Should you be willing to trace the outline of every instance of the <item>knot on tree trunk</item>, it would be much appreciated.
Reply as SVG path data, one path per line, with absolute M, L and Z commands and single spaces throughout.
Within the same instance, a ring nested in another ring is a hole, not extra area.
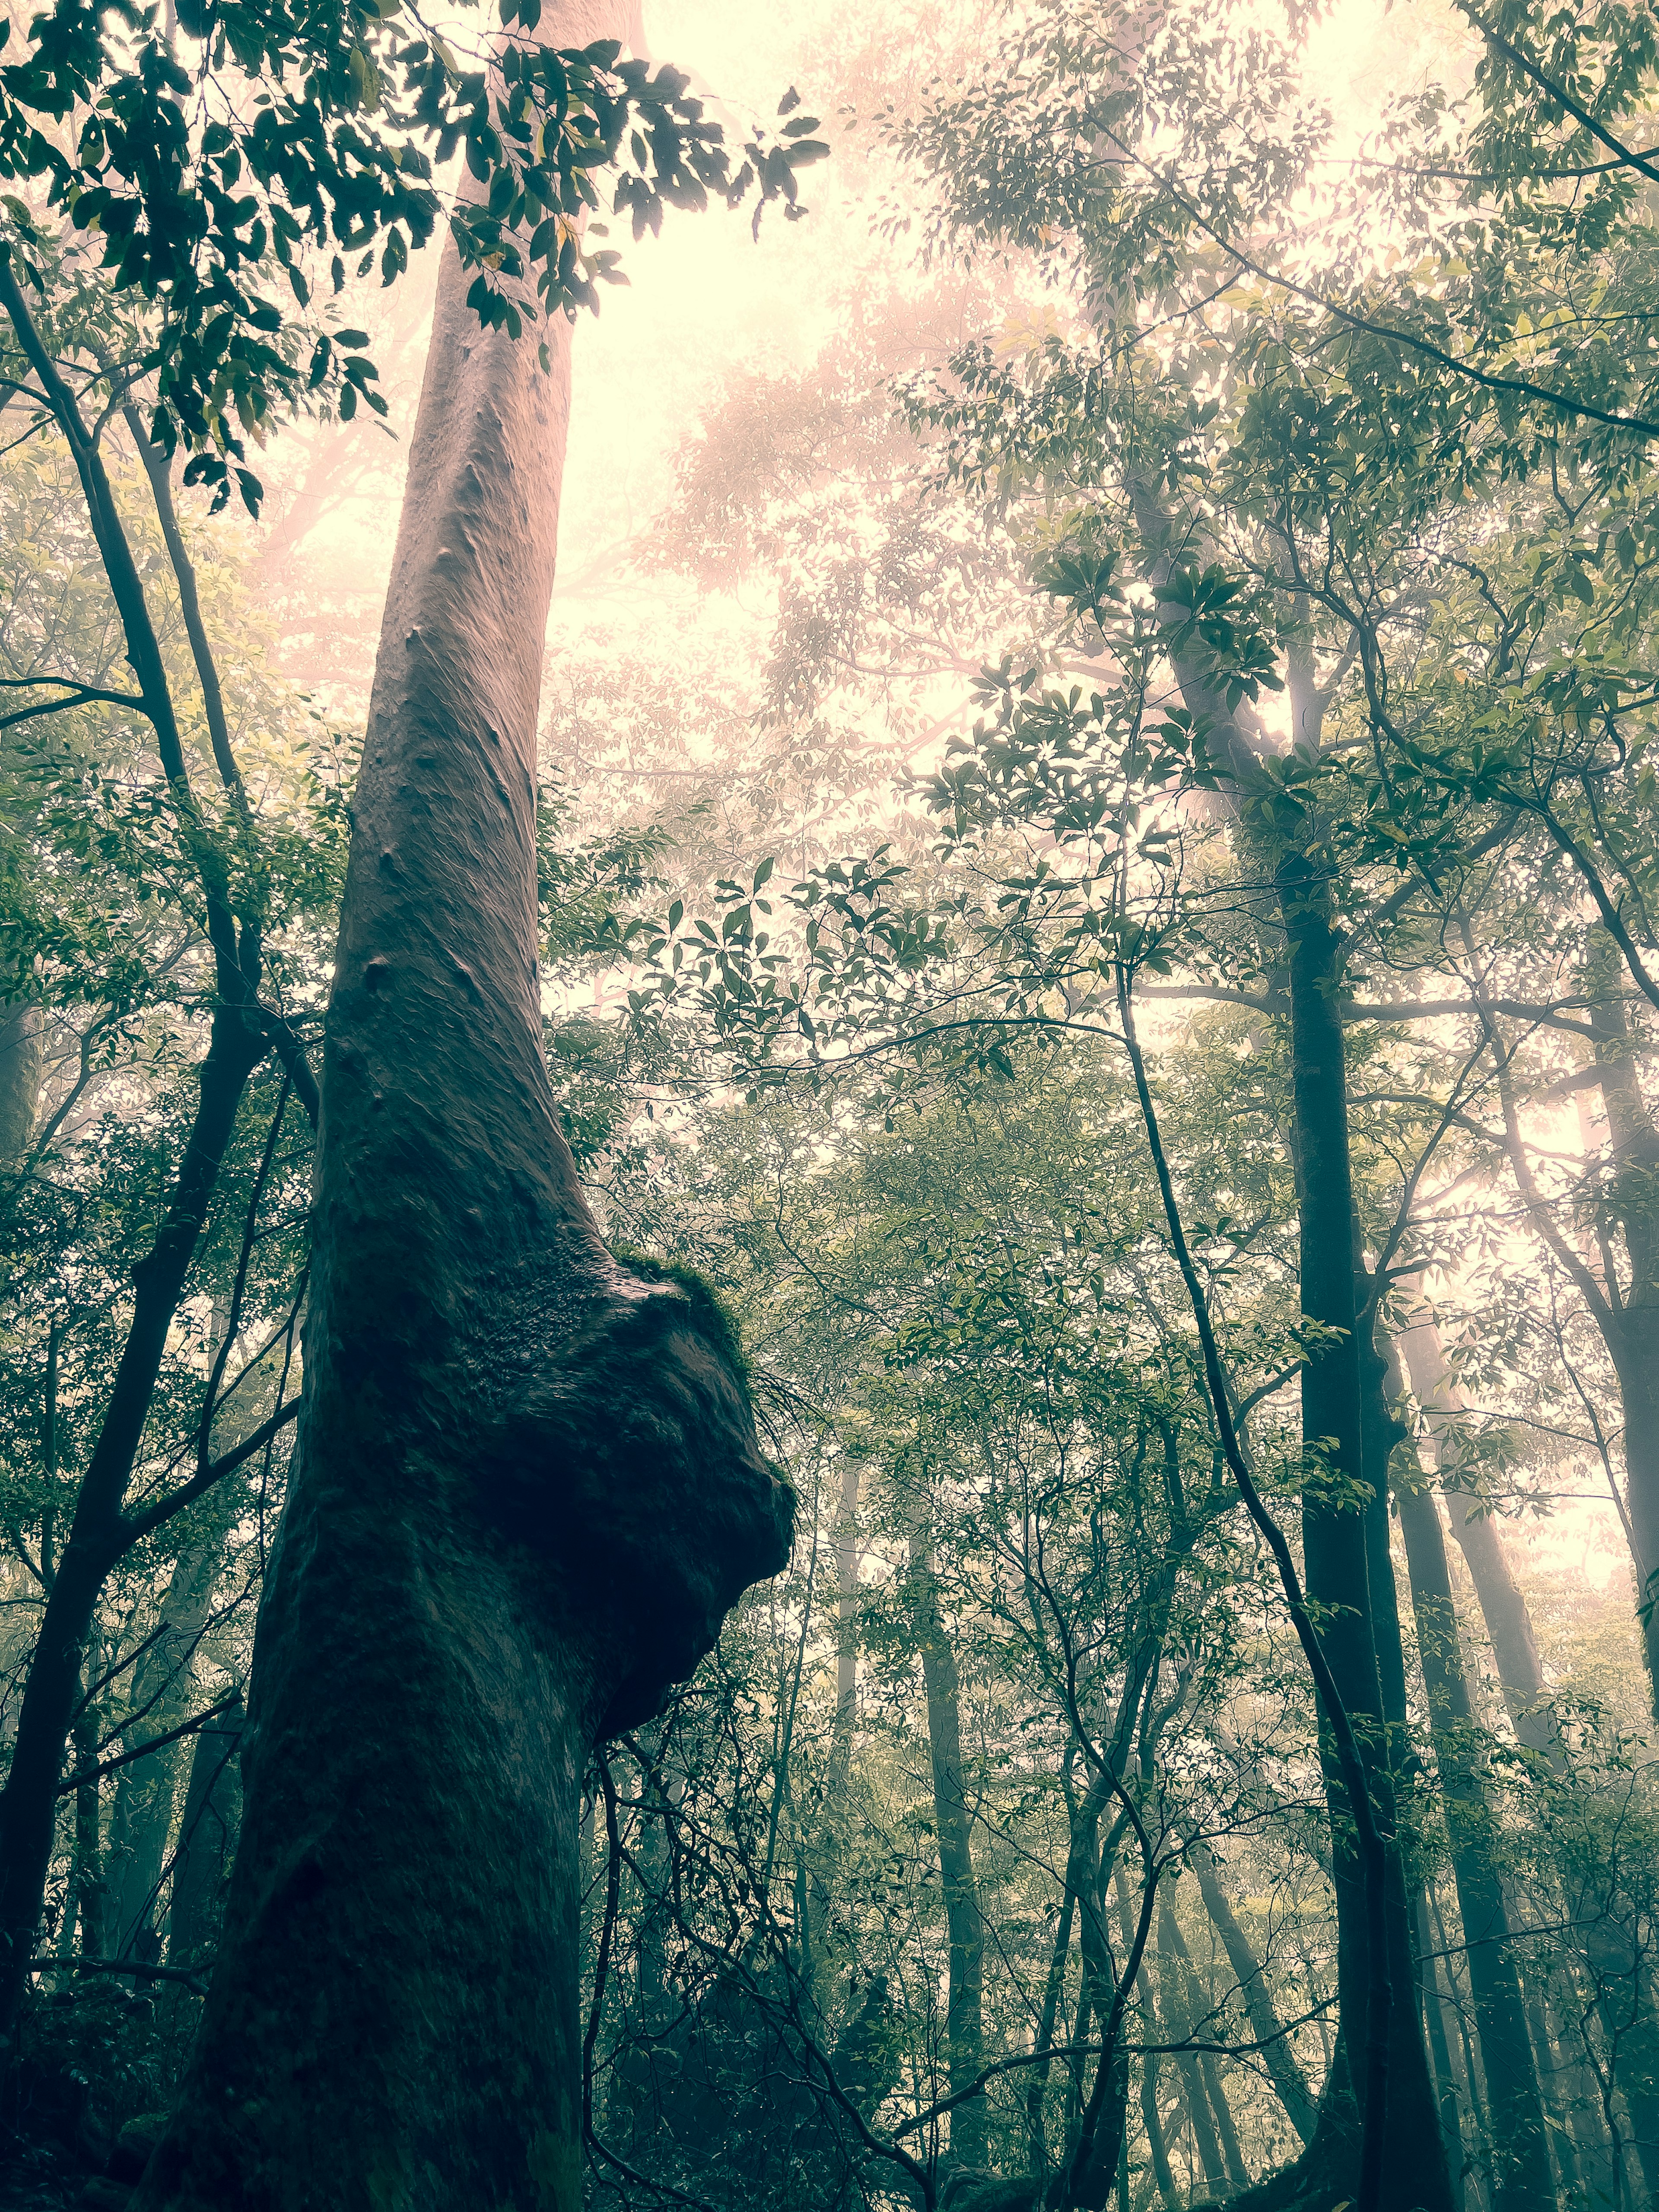
M 611 1656 L 610 1701 L 599 1723 L 601 1736 L 639 1725 L 714 1644 L 724 1616 L 746 1586 L 779 1572 L 788 1557 L 794 1492 L 759 1449 L 740 1347 L 720 1306 L 698 1279 L 639 1261 L 617 1268 L 612 1284 L 547 1360 L 536 1365 L 507 1402 L 476 1468 L 482 1511 L 522 1557 L 532 1613 L 544 1612 L 552 1634 L 588 1623 Z

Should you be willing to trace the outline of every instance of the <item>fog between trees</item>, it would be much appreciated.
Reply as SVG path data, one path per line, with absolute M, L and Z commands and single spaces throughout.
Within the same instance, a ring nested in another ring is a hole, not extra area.
M 475 17 L 227 1 L 149 21 L 15 21 L 0 73 L 6 440 L 0 455 L 0 1090 L 6 1388 L 0 1403 L 0 2192 L 18 2203 L 182 2207 L 1260 2208 L 1505 2212 L 1659 2202 L 1654 1726 L 1659 1673 L 1659 1340 L 1654 835 L 1655 21 L 1644 7 L 1262 10 L 945 9 L 736 21 L 566 0 Z

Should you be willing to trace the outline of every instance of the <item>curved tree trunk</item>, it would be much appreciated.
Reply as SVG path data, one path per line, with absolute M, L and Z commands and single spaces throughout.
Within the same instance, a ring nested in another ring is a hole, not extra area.
M 762 1458 L 727 1327 L 706 1292 L 619 1267 L 607 1254 L 579 1188 L 543 1057 L 538 956 L 536 716 L 569 391 L 568 329 L 554 331 L 552 374 L 538 374 L 534 346 L 480 332 L 452 251 L 442 274 L 368 725 L 326 1039 L 304 1415 L 256 1639 L 244 1756 L 245 1811 L 218 1965 L 181 2102 L 139 2193 L 144 2208 L 450 2212 L 460 2205 L 577 2212 L 582 2172 L 577 2008 L 579 1784 L 593 1741 L 643 1720 L 709 1647 L 737 1595 L 786 1557 L 790 1497 Z M 570 3 L 544 10 L 540 37 L 566 47 L 623 33 L 619 10 Z

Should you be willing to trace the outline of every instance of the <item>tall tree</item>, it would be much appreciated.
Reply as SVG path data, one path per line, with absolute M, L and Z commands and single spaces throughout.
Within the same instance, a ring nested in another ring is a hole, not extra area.
M 740 1589 L 783 1563 L 790 1500 L 756 1446 L 740 1357 L 708 1292 L 617 1264 L 603 1246 L 561 1131 L 542 1046 L 537 929 L 537 710 L 570 394 L 569 331 L 554 327 L 549 372 L 503 331 L 481 337 L 454 252 L 443 269 L 376 669 L 328 1020 L 304 1410 L 295 1468 L 261 1608 L 250 1698 L 246 1807 L 220 1960 L 182 2100 L 140 2195 L 146 2207 L 351 2205 L 388 2192 L 410 2206 L 513 2201 L 574 2212 L 580 2196 L 577 1926 L 579 1785 L 595 1738 L 640 1722 L 710 1645 Z M 556 15 L 563 45 L 623 34 L 621 16 L 573 0 Z

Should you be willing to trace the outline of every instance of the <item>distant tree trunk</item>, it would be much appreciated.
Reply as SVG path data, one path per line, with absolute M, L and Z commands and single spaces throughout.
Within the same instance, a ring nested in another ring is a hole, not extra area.
M 1409 1565 L 1419 1652 L 1431 1720 L 1493 2129 L 1493 2212 L 1551 2212 L 1555 2200 L 1548 2157 L 1548 2136 L 1501 1881 L 1493 1860 L 1493 1823 L 1473 1759 L 1474 1723 L 1462 1661 L 1437 1505 L 1427 1492 L 1401 1485 L 1398 1502 Z
M 1499 1673 L 1503 1693 L 1520 1741 L 1545 1759 L 1559 1781 L 1567 1778 L 1565 1747 L 1547 1697 L 1529 1612 L 1490 1516 L 1481 1512 L 1471 1495 L 1445 1483 L 1451 1527 L 1463 1550 Z M 1630 1942 L 1621 1926 L 1614 1896 L 1591 1896 L 1577 1934 L 1597 1988 L 1595 2005 L 1612 2047 L 1621 2042 L 1632 2057 L 1620 2081 L 1632 2108 L 1637 2153 L 1651 2200 L 1659 2204 L 1659 2020 L 1656 2020 L 1643 1951 Z M 1462 1412 L 1462 1395 L 1448 1368 L 1437 1328 L 1425 1318 L 1400 1333 L 1398 1340 L 1417 1398 L 1425 1409 L 1431 1453 L 1443 1469 L 1445 1417 Z
M 372 2203 L 417 2212 L 485 2205 L 576 2212 L 581 2200 L 577 1847 L 580 1783 L 594 1741 L 642 1723 L 709 1648 L 736 1596 L 787 1557 L 790 1494 L 762 1457 L 728 1325 L 700 1285 L 611 1260 L 580 1189 L 544 1058 L 538 964 L 537 711 L 569 393 L 569 327 L 550 327 L 551 374 L 538 372 L 535 343 L 483 333 L 465 300 L 470 280 L 447 248 L 365 738 L 327 1027 L 301 1428 L 258 1626 L 244 1754 L 245 1809 L 218 1960 L 182 2099 L 138 2193 L 143 2211 L 355 2212 Z M 542 11 L 539 38 L 564 47 L 627 33 L 623 9 L 564 0 Z
M 972 2082 L 983 2065 L 982 1996 L 984 1935 L 971 1850 L 971 1824 L 965 1790 L 960 1723 L 960 1685 L 955 1655 L 941 1615 L 931 1547 L 920 1534 L 910 1547 L 909 1601 L 923 1668 L 937 1839 L 949 1940 L 946 2050 L 952 2093 Z M 984 2101 L 976 2096 L 955 2107 L 951 2116 L 952 2158 L 966 2166 L 983 2167 L 987 2155 Z
M 1317 2109 L 1297 2058 L 1282 2028 L 1263 1970 L 1235 1915 L 1207 1852 L 1200 1847 L 1189 1850 L 1187 1862 L 1197 1878 L 1201 1899 L 1221 1940 L 1240 1989 L 1254 2038 L 1262 2046 L 1261 2056 L 1293 2129 L 1304 2144 L 1312 2139 Z
M 82 1782 L 75 1790 L 74 1855 L 74 1901 L 81 1956 L 95 1959 L 106 1957 L 107 1889 L 105 1878 L 99 1782 Z M 77 1771 L 94 1766 L 98 1754 L 98 1717 L 95 1705 L 87 1705 L 77 1713 L 71 1735 Z M 89 1683 L 96 1665 L 96 1644 L 89 1650 L 86 1673 Z
M 845 1784 L 855 1724 L 858 1656 L 855 1625 L 860 1571 L 858 1517 L 861 1469 L 857 1457 L 849 1452 L 843 1456 L 842 1485 L 835 1534 L 835 1557 L 836 1570 L 836 1698 L 830 1764 L 831 1789 Z
M 37 1118 L 43 1067 L 42 1018 L 40 1008 L 34 1004 L 0 1003 L 0 1168 L 20 1162 L 27 1152 Z
M 239 1698 L 196 1734 L 173 1865 L 168 1925 L 167 1964 L 199 1970 L 210 1959 L 215 1945 L 225 1887 L 234 1858 L 241 1816 L 240 1751 L 245 1724 L 244 1707 Z
M 1457 1486 L 1451 1455 L 1443 1449 L 1448 1420 L 1463 1411 L 1462 1395 L 1449 1368 L 1438 1328 L 1431 1316 L 1415 1318 L 1395 1335 L 1413 1394 L 1425 1412 L 1431 1455 L 1440 1476 L 1451 1528 L 1468 1567 L 1492 1650 L 1504 1701 L 1520 1742 L 1547 1757 L 1558 1769 L 1563 1754 L 1558 1727 L 1547 1705 L 1544 1678 L 1529 1614 L 1494 1522 L 1471 1493 Z M 1401 1288 L 1420 1295 L 1420 1279 L 1406 1278 Z
M 187 1718 L 195 1684 L 191 1659 L 210 1613 L 220 1572 L 223 1542 L 222 1515 L 212 1499 L 205 1503 L 192 1541 L 177 1559 L 160 1608 L 159 1632 L 133 1672 L 132 1706 L 139 1717 L 125 1732 L 125 1748 L 162 1735 Z M 108 1852 L 112 1956 L 127 1957 L 149 1925 L 161 1883 L 181 1758 L 180 1746 L 168 1745 L 118 1771 Z
M 1224 2153 L 1218 2127 L 1225 2112 L 1224 2099 L 1217 2110 L 1210 2075 L 1200 2054 L 1187 2051 L 1175 2060 L 1206 2190 L 1243 2185 L 1247 2178 L 1237 2158 L 1236 2140 L 1231 2160 Z M 1157 1926 L 1162 2008 L 1168 2041 L 1177 2044 L 1192 2039 L 1199 2015 L 1194 2005 L 1192 1981 L 1182 1942 L 1166 1899 L 1160 1895 Z
M 1603 1317 L 1603 1330 L 1616 1371 L 1621 1400 L 1628 1518 L 1638 1579 L 1638 1620 L 1648 1669 L 1651 1708 L 1659 1716 L 1659 1136 L 1643 1094 L 1620 991 L 1623 978 L 1613 946 L 1599 930 L 1589 978 L 1599 1000 L 1590 1008 L 1596 1066 L 1608 1121 L 1612 1161 L 1607 1188 L 1607 1208 L 1623 1231 L 1630 1272 L 1624 1294 Z
M 1426 2039 L 1434 2072 L 1454 2203 L 1461 2208 L 1465 2199 L 1462 2125 L 1457 2072 L 1453 2063 L 1446 2025 L 1447 2003 L 1441 1989 L 1429 1936 L 1425 1892 L 1419 1886 L 1413 1900 L 1416 1947 Z

